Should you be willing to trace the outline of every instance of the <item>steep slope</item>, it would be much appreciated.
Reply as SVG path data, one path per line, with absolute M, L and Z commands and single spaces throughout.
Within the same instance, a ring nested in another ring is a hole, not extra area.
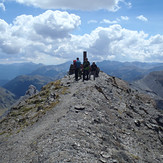
M 132 83 L 132 86 L 139 90 L 140 91 L 141 91 L 150 95 L 153 96 L 156 101 L 157 101 L 158 105 L 159 108 L 163 109 L 163 71 L 156 71 L 152 72 L 147 75 L 142 79 L 139 80 Z
M 0 116 L 15 102 L 15 98 L 14 94 L 13 94 L 9 91 L 5 89 L 0 87 Z
M 11 92 L 16 95 L 16 98 L 20 98 L 18 97 L 23 96 L 30 85 L 35 85 L 38 90 L 40 90 L 42 86 L 46 84 L 51 81 L 52 81 L 52 78 L 50 78 L 42 76 L 36 75 L 32 76 L 26 75 L 22 75 L 20 76 L 19 76 L 15 78 L 3 86 L 3 87 Z
M 163 71 L 154 71 L 156 72 L 152 72 L 147 75 L 142 79 L 138 81 L 134 82 L 137 83 L 140 87 L 141 88 L 146 87 L 148 89 L 154 92 L 159 96 L 163 98 Z
M 73 76 L 67 76 L 58 81 L 52 82 L 42 88 L 39 94 L 34 95 L 27 100 L 21 102 L 11 110 L 10 114 L 0 122 L 0 142 L 1 146 L 0 151 L 0 157 L 2 162 L 21 163 L 38 162 L 51 163 L 58 162 L 62 163 L 67 162 L 102 163 L 100 162 L 117 163 L 153 162 L 158 163 L 163 162 L 163 114 L 155 108 L 155 104 L 153 100 L 147 96 L 129 88 L 128 84 L 117 78 L 109 76 L 104 73 L 100 72 L 99 76 L 96 80 L 82 81 L 75 82 Z

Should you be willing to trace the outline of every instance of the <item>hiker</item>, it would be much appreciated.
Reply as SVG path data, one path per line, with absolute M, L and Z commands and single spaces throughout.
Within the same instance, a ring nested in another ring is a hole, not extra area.
M 78 57 L 75 63 L 75 80 L 78 81 L 78 77 L 80 72 L 81 63 Z
M 90 68 L 90 61 L 89 63 L 88 58 L 86 58 L 83 64 L 83 81 L 86 80 L 87 80 L 88 80 Z M 87 76 L 87 78 L 85 79 L 85 76 Z
M 82 73 L 83 68 L 83 64 L 80 65 L 79 76 L 80 80 L 82 77 L 83 71 Z
M 74 66 L 75 65 L 71 64 L 69 70 L 69 75 L 75 74 L 74 73 Z
M 75 70 L 76 64 L 76 60 L 73 60 L 73 65 Z
M 73 60 L 73 62 L 70 66 L 69 71 L 69 75 L 71 75 L 75 73 L 75 66 L 76 60 Z
M 90 76 L 93 75 L 93 79 L 95 80 L 95 77 L 99 76 L 98 75 L 98 68 L 96 64 L 95 63 L 94 61 L 91 66 L 91 70 L 89 74 L 89 78 L 90 80 Z

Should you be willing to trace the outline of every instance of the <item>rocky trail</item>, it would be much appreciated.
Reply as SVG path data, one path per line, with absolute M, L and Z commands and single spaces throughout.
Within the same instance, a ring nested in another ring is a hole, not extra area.
M 68 162 L 75 163 L 138 163 L 145 162 L 158 163 L 163 162 L 163 115 L 161 111 L 157 110 L 154 101 L 146 95 L 142 94 L 135 90 L 131 89 L 127 83 L 115 77 L 109 76 L 101 71 L 99 77 L 95 80 L 84 81 L 80 80 L 76 82 L 73 75 L 64 77 L 57 83 L 51 83 L 44 87 L 42 91 L 25 101 L 21 102 L 14 107 L 9 115 L 0 121 L 0 162 L 5 163 L 64 163 Z

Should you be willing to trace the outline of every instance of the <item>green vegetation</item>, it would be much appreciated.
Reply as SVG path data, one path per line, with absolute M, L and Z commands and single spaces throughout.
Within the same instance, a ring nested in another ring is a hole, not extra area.
M 131 157 L 135 159 L 135 160 L 139 160 L 140 159 L 139 156 L 135 155 L 131 153 L 129 153 Z
M 61 85 L 61 81 L 60 80 L 56 80 L 58 81 L 48 83 L 48 84 L 44 86 L 38 94 L 31 97 L 21 103 L 13 109 L 11 111 L 7 117 L 2 121 L 0 123 L 0 131 L 1 135 L 6 134 L 9 132 L 16 133 L 20 132 L 23 129 L 28 126 L 32 125 L 39 120 L 39 118 L 43 116 L 48 111 L 55 107 L 59 102 L 60 96 L 66 94 L 68 91 L 68 87 L 65 87 Z

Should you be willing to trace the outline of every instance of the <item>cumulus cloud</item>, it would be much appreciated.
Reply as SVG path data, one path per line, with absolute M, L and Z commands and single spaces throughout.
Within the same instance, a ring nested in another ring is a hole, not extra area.
M 80 17 L 76 15 L 65 12 L 48 10 L 40 15 L 34 17 L 31 15 L 22 15 L 15 18 L 13 24 L 9 24 L 4 21 L 0 19 L 0 61 L 8 60 L 13 61 L 15 60 L 39 62 L 44 63 L 55 64 L 64 62 L 68 60 L 72 60 L 78 56 L 82 58 L 82 52 L 87 49 L 90 61 L 99 61 L 107 59 L 113 60 L 124 61 L 154 61 L 163 60 L 163 35 L 157 35 L 149 37 L 148 35 L 142 31 L 134 31 L 126 29 L 121 26 L 117 24 L 111 25 L 105 28 L 103 27 L 99 27 L 95 29 L 89 34 L 79 35 L 72 34 L 72 31 L 80 26 L 81 22 Z
M 138 16 L 136 18 L 142 21 L 147 22 L 149 20 L 147 18 L 142 15 Z
M 97 23 L 99 22 L 96 20 L 90 20 L 89 19 L 88 24 Z
M 96 20 L 90 20 L 89 19 L 88 24 L 96 23 L 107 24 L 116 24 L 120 22 L 121 20 L 128 21 L 129 19 L 129 17 L 127 16 L 120 16 L 122 17 L 118 18 L 115 20 L 104 19 L 99 22 Z
M 16 56 L 17 58 L 18 53 L 20 58 L 23 56 L 23 58 L 39 58 L 40 55 L 44 54 L 53 55 L 55 49 L 59 47 L 60 44 L 66 42 L 71 38 L 71 34 L 69 33 L 72 31 L 80 25 L 81 21 L 79 16 L 72 14 L 68 14 L 67 12 L 55 11 L 48 10 L 42 14 L 35 17 L 31 15 L 23 15 L 16 17 L 13 23 L 13 24 L 8 25 L 5 21 L 0 19 L 0 55 L 6 55 L 6 58 L 11 58 Z
M 123 1 L 126 6 L 128 6 L 128 8 L 132 8 L 132 3 L 130 2 Z
M 73 30 L 78 26 L 80 25 L 81 21 L 80 22 L 80 17 L 73 14 L 68 14 L 67 12 L 55 11 L 48 10 L 42 14 L 38 16 L 34 17 L 31 15 L 22 15 L 17 17 L 14 22 L 13 30 L 13 34 L 15 35 L 19 35 L 24 36 L 22 35 L 26 34 L 31 38 L 34 36 L 36 39 L 40 37 L 45 38 L 49 38 L 53 39 L 69 37 L 69 32 Z
M 118 22 L 117 20 L 110 21 L 112 20 L 107 19 L 103 19 L 100 23 L 113 24 L 119 23 Z
M 155 61 L 161 59 L 162 61 L 163 57 L 163 53 L 162 49 L 163 45 L 163 36 L 159 35 L 151 37 L 148 40 L 148 34 L 145 34 L 142 30 L 141 32 L 129 30 L 121 27 L 120 25 L 113 25 L 108 28 L 98 28 L 94 31 L 93 31 L 91 35 L 95 38 L 91 45 L 90 44 L 89 51 L 93 54 L 98 58 L 101 58 L 102 60 L 109 59 L 117 60 L 122 61 Z
M 6 6 L 2 3 L 0 3 L 0 10 L 1 8 L 4 12 L 6 10 L 5 7 Z
M 139 31 L 134 31 L 123 28 L 119 25 L 117 24 L 115 25 L 111 25 L 111 26 L 107 28 L 99 27 L 97 28 L 89 34 L 86 34 L 82 36 L 78 36 L 72 35 L 72 37 L 70 41 L 65 44 L 61 45 L 60 48 L 57 49 L 56 53 L 60 53 L 61 57 L 65 58 L 67 57 L 72 59 L 76 57 L 77 56 L 81 56 L 83 50 L 87 50 L 89 55 L 89 59 L 92 61 L 97 61 L 109 59 L 111 60 L 126 61 L 157 61 L 162 58 L 163 60 L 163 53 L 162 49 L 163 41 L 163 36 L 160 35 L 158 36 L 148 38 L 148 34 L 147 34 L 142 31 L 138 32 Z M 72 55 L 72 51 L 73 53 L 75 55 Z
M 115 20 L 104 19 L 99 23 L 104 24 L 116 24 L 120 22 L 121 20 L 125 20 L 125 21 L 129 20 L 129 17 L 125 16 L 120 16 L 122 17 L 118 18 Z
M 125 21 L 129 20 L 129 17 L 127 16 L 121 16 L 122 21 L 123 20 L 127 20 Z
M 8 25 L 4 20 L 0 19 L 0 33 L 1 33 L 5 32 L 8 28 L 9 26 Z
M 119 6 L 119 2 L 124 2 L 125 4 L 124 0 L 84 0 L 80 1 L 74 0 L 48 0 L 44 1 L 38 0 L 15 0 L 16 2 L 21 3 L 28 5 L 31 5 L 45 9 L 68 9 L 85 10 L 93 10 L 106 9 L 110 11 L 116 11 L 120 8 Z
M 91 34 L 96 38 L 95 40 L 89 48 L 91 48 L 89 50 L 99 58 L 103 59 L 103 60 L 107 58 L 113 58 L 116 60 L 124 61 L 127 60 L 137 60 L 139 57 L 139 60 L 142 60 L 142 58 L 144 55 L 144 53 L 140 53 L 141 49 L 141 47 L 143 51 L 142 43 L 146 41 L 144 39 L 148 36 L 142 32 L 139 33 L 135 31 L 131 31 L 126 29 L 124 29 L 119 25 L 113 25 L 108 28 L 98 28 Z

